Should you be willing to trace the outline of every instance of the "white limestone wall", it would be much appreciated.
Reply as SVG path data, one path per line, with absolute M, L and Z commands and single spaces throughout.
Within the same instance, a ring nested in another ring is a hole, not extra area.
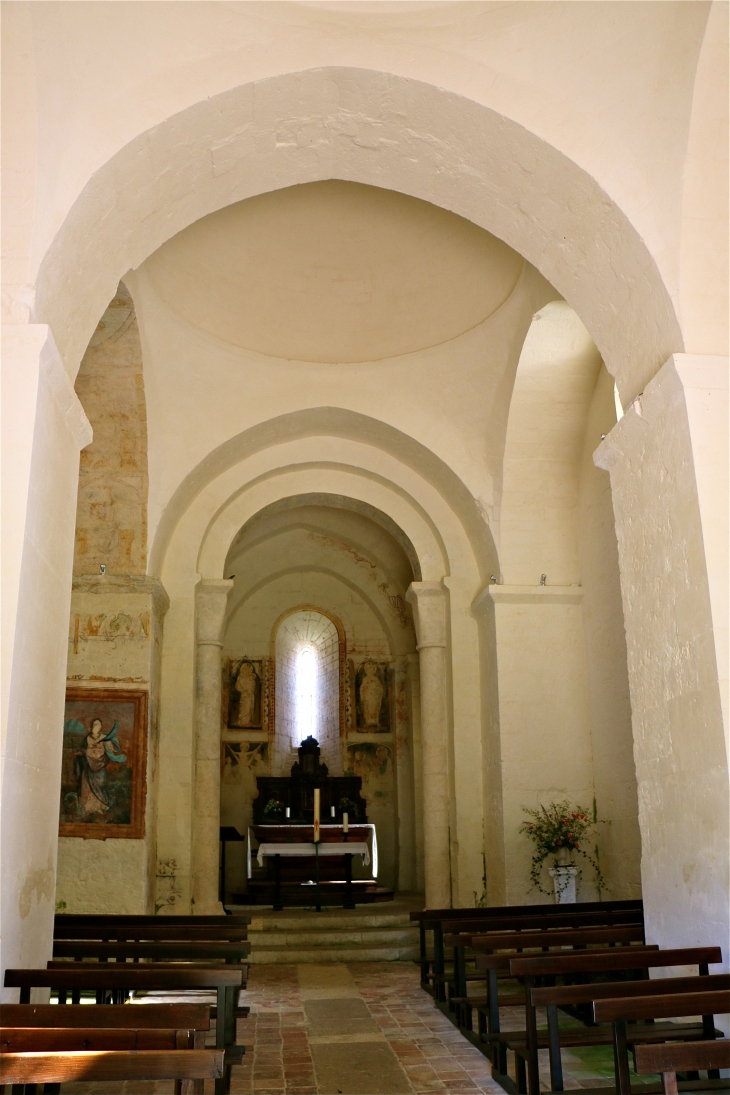
M 596 463 L 610 472 L 621 572 L 642 846 L 642 880 L 648 940 L 670 946 L 717 944 L 725 948 L 728 937 L 729 841 L 728 763 L 724 737 L 721 678 L 717 655 L 722 646 L 723 615 L 728 606 L 713 600 L 714 579 L 726 572 L 727 530 L 717 518 L 727 505 L 727 436 L 717 418 L 725 416 L 727 360 L 678 356 L 669 360 L 596 451 Z M 705 445 L 712 450 L 711 463 L 703 460 Z
M 590 727 L 594 766 L 594 788 L 598 817 L 608 823 L 599 827 L 600 862 L 611 887 L 606 896 L 615 900 L 641 897 L 641 844 L 631 719 L 631 709 L 617 547 L 609 474 L 593 465 L 593 452 L 616 422 L 613 379 L 602 366 L 587 415 L 579 470 L 579 486 L 576 516 L 580 570 L 583 592 L 582 606 L 590 712 Z
M 504 836 L 505 894 L 509 905 L 551 900 L 531 888 L 529 874 L 532 845 L 518 830 L 525 818 L 523 808 L 566 799 L 591 809 L 594 790 L 594 776 L 580 590 L 572 587 L 546 587 L 491 586 L 485 593 L 495 601 L 497 661 L 498 667 L 502 818 Z M 598 899 L 589 868 L 585 868 L 579 897 L 583 900 Z M 542 884 L 549 889 L 549 879 L 543 877 Z

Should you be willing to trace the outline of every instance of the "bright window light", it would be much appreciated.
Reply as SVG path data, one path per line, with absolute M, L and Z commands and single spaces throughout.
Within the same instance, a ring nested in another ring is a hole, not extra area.
M 615 406 L 616 410 L 617 422 L 623 417 L 624 412 L 619 393 L 618 389 L 616 384 L 614 384 L 614 396 Z
M 297 658 L 296 669 L 296 722 L 297 734 L 300 742 L 310 735 L 315 736 L 316 722 L 315 718 L 316 708 L 316 698 L 317 670 L 315 649 L 308 646 L 300 650 Z

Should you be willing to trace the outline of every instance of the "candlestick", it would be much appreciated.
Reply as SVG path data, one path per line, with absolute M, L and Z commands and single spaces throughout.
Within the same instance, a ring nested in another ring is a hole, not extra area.
M 320 789 L 315 787 L 314 792 L 314 834 L 313 838 L 315 843 L 318 843 L 320 839 Z
M 343 812 L 342 820 L 343 826 L 343 832 L 346 833 L 348 832 L 348 824 L 349 820 L 347 812 Z

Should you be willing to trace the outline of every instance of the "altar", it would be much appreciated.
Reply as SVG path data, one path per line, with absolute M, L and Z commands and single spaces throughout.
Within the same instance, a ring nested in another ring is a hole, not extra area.
M 280 909 L 285 898 L 287 904 L 320 904 L 320 897 L 326 903 L 354 907 L 355 901 L 392 900 L 392 891 L 377 886 L 378 853 L 376 827 L 367 821 L 366 803 L 361 794 L 361 778 L 354 775 L 332 777 L 321 760 L 318 742 L 311 737 L 303 740 L 289 777 L 258 777 L 253 822 L 247 833 L 246 863 L 249 903 L 266 903 Z M 318 843 L 314 839 L 314 808 L 316 798 L 322 811 Z

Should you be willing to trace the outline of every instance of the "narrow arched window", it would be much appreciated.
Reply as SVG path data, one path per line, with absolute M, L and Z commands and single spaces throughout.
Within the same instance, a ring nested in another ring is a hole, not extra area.
M 315 648 L 306 645 L 298 652 L 296 667 L 296 727 L 297 737 L 300 742 L 311 735 L 316 737 L 317 673 L 317 660 Z

